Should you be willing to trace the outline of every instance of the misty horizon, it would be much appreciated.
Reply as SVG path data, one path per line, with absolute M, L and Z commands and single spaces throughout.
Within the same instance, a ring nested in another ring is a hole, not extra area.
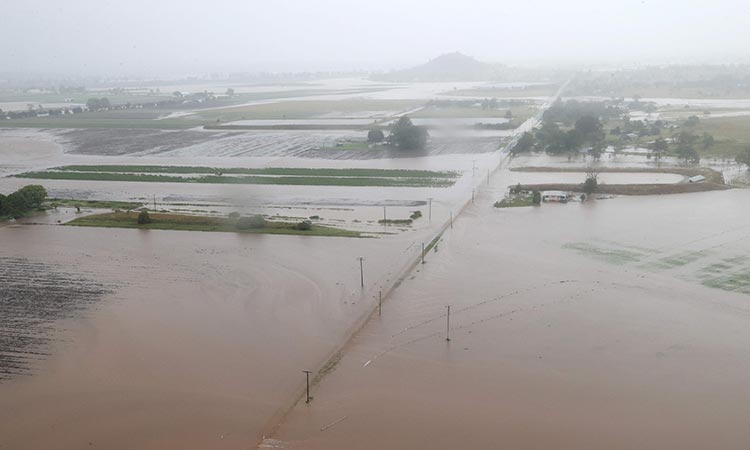
M 356 71 L 385 72 L 418 65 L 445 53 L 460 52 L 487 63 L 511 65 L 618 66 L 646 64 L 731 64 L 748 62 L 745 46 L 750 34 L 745 25 L 750 17 L 750 6 L 739 1 L 697 2 L 675 2 L 625 1 L 614 5 L 585 0 L 566 2 L 501 3 L 485 1 L 457 4 L 445 1 L 411 4 L 396 2 L 360 3 L 335 0 L 315 3 L 284 1 L 267 4 L 226 0 L 210 3 L 165 1 L 155 5 L 141 0 L 126 3 L 73 1 L 58 5 L 39 0 L 7 5 L 4 12 L 6 24 L 0 32 L 0 52 L 5 63 L 0 73 L 34 75 L 136 77 L 179 77 L 190 75 L 271 72 Z

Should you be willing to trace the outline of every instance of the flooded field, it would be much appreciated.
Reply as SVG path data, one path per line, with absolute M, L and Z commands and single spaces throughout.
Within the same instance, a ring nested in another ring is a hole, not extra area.
M 561 205 L 500 209 L 491 207 L 516 183 L 582 183 L 586 172 L 520 172 L 494 168 L 508 155 L 500 151 L 521 132 L 534 128 L 538 114 L 514 130 L 474 130 L 465 126 L 478 122 L 501 124 L 506 118 L 473 116 L 414 119 L 435 128 L 425 150 L 408 153 L 379 146 L 336 149 L 340 142 L 365 140 L 364 132 L 353 130 L 234 130 L 118 128 L 0 130 L 0 193 L 34 182 L 42 183 L 52 197 L 140 202 L 157 211 L 218 216 L 236 212 L 292 222 L 311 218 L 316 223 L 366 233 L 363 239 L 69 227 L 60 225 L 98 210 L 62 207 L 0 227 L 0 290 L 12 293 L 0 322 L 0 448 L 248 448 L 262 441 L 262 448 L 324 449 L 495 448 L 500 441 L 513 448 L 614 448 L 636 434 L 641 448 L 740 448 L 749 412 L 743 382 L 750 373 L 746 299 L 750 292 L 747 190 L 650 197 L 621 197 Z M 458 172 L 453 185 L 427 187 L 252 185 L 18 178 L 11 175 L 68 165 L 202 166 L 208 168 L 404 169 Z M 306 101 L 361 98 L 383 101 L 453 98 L 452 90 L 484 90 L 484 83 L 415 83 L 375 86 L 367 93 L 340 92 L 347 80 L 327 83 L 332 93 L 303 97 Z M 536 154 L 514 158 L 509 166 L 652 168 L 678 164 L 668 157 L 657 164 L 635 150 L 627 154 L 606 154 L 601 161 Z M 389 110 L 356 108 L 290 119 L 247 118 L 250 125 L 321 124 L 362 125 L 388 116 Z M 599 173 L 603 184 L 685 184 L 684 172 Z M 303 370 L 314 371 L 314 401 L 295 405 L 304 382 Z M 367 320 L 380 290 L 387 291 L 383 314 Z M 409 224 L 383 226 L 380 219 L 405 220 L 417 210 L 421 214 Z M 429 244 L 426 264 L 407 270 L 417 261 L 423 244 Z M 719 161 L 703 161 L 724 173 L 738 170 Z M 446 341 L 446 306 L 451 305 L 451 341 Z M 212 110 L 178 112 L 185 117 L 215 114 Z M 360 286 L 360 257 L 364 257 L 364 287 Z M 29 290 L 24 280 L 29 277 L 42 288 Z
M 491 210 L 491 201 L 502 193 L 505 183 L 495 183 L 495 192 L 484 192 L 444 236 L 439 249 L 385 303 L 382 317 L 375 316 L 351 342 L 338 366 L 314 388 L 312 404 L 300 403 L 261 448 L 317 449 L 416 448 L 446 449 L 507 447 L 522 449 L 554 448 L 567 449 L 638 448 L 659 449 L 746 448 L 750 395 L 744 384 L 750 372 L 748 289 L 750 216 L 744 206 L 750 199 L 747 190 L 654 197 L 625 197 L 589 203 Z M 446 307 L 451 304 L 450 341 L 446 341 Z
M 22 257 L 17 258 L 0 256 L 0 286 L 2 286 L 2 299 L 0 309 L 0 382 L 7 381 L 17 377 L 32 375 L 34 365 L 49 355 L 48 350 L 49 343 L 57 338 L 59 322 L 76 316 L 78 312 L 91 306 L 111 291 L 105 286 L 73 268 L 51 265 L 41 261 L 32 261 Z
M 84 229 L 41 225 L 0 227 L 3 266 L 0 270 L 0 290 L 3 294 L 0 370 L 0 447 L 18 449 L 103 447 L 107 448 L 246 448 L 259 440 L 268 422 L 297 395 L 303 369 L 317 369 L 365 311 L 369 311 L 378 289 L 394 278 L 404 261 L 416 257 L 418 236 L 388 240 L 246 235 L 142 230 Z M 358 256 L 365 256 L 365 289 L 361 289 Z
M 346 137 L 348 132 L 214 132 L 199 130 L 163 131 L 144 129 L 3 130 L 0 190 L 10 192 L 31 181 L 10 176 L 24 171 L 77 164 L 201 165 L 211 167 L 294 167 L 407 169 L 460 171 L 462 177 L 450 188 L 399 188 L 323 186 L 258 186 L 69 180 L 39 180 L 53 197 L 99 200 L 141 201 L 159 209 L 199 214 L 260 213 L 290 221 L 320 215 L 320 223 L 369 232 L 378 238 L 358 239 L 68 227 L 57 225 L 97 210 L 63 208 L 0 227 L 1 256 L 7 264 L 0 279 L 0 289 L 21 299 L 5 304 L 0 391 L 0 447 L 24 449 L 97 447 L 104 448 L 247 448 L 261 441 L 301 392 L 303 369 L 318 371 L 373 308 L 378 290 L 388 290 L 455 210 L 466 201 L 489 167 L 495 166 L 504 138 L 436 136 L 424 152 L 406 155 L 376 148 L 361 152 L 313 149 Z M 410 226 L 382 226 L 378 219 L 406 219 L 417 209 L 423 215 Z M 60 285 L 59 294 L 68 299 L 72 290 L 79 292 L 69 304 L 62 300 L 49 306 L 48 285 Z M 23 289 L 26 275 L 43 285 L 30 294 Z M 359 257 L 364 257 L 364 289 L 360 285 Z

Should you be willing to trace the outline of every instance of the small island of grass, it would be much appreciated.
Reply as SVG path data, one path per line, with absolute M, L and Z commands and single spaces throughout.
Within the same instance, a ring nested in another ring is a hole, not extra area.
M 202 216 L 167 213 L 148 213 L 145 221 L 141 211 L 116 211 L 111 213 L 97 214 L 78 218 L 64 225 L 79 226 L 171 230 L 196 231 L 229 232 L 267 234 L 305 235 L 318 236 L 345 237 L 362 237 L 360 232 L 315 224 L 305 221 L 298 223 L 270 221 L 258 216 L 241 217 L 237 215 L 230 217 Z

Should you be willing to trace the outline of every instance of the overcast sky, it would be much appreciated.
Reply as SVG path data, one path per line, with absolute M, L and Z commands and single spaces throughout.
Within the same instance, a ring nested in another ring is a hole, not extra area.
M 412 65 L 446 52 L 460 51 L 485 61 L 510 63 L 567 62 L 750 62 L 750 0 L 622 0 L 616 1 L 572 0 L 568 1 L 490 0 L 431 1 L 352 0 L 3 0 L 0 16 L 0 72 L 93 75 L 173 75 L 266 70 L 281 71 L 363 69 L 389 69 Z

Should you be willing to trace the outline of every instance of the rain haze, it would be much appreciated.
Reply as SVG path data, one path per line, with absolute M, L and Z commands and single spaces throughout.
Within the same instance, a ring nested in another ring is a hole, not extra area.
M 386 70 L 417 63 L 449 51 L 459 51 L 490 62 L 579 63 L 708 62 L 729 63 L 747 59 L 746 42 L 750 41 L 750 6 L 744 1 L 661 1 L 633 0 L 605 2 L 591 0 L 510 2 L 496 1 L 335 1 L 182 1 L 99 1 L 73 0 L 62 3 L 35 0 L 5 4 L 0 47 L 5 71 L 89 75 L 177 75 L 195 73 L 253 71 L 364 70 Z
M 740 1 L 364 1 L 26 1 L 3 4 L 0 31 L 0 449 L 204 449 L 373 450 L 537 449 L 744 450 L 750 447 L 750 157 L 750 6 Z

